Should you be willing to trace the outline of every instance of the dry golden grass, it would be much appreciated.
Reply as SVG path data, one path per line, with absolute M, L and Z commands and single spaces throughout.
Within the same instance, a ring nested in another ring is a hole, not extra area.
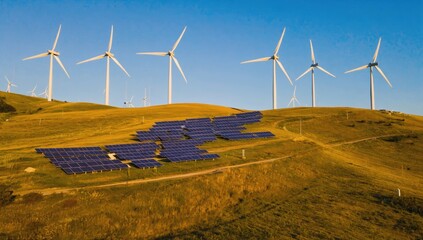
M 67 176 L 34 151 L 35 147 L 66 147 L 131 142 L 136 130 L 147 129 L 156 121 L 184 119 L 194 117 L 208 117 L 238 113 L 237 109 L 200 104 L 180 104 L 134 109 L 122 109 L 86 104 L 53 102 L 16 95 L 10 95 L 0 92 L 0 97 L 6 96 L 6 100 L 18 110 L 17 114 L 0 113 L 0 183 L 7 185 L 16 192 L 30 192 L 17 197 L 14 202 L 0 208 L 0 239 L 127 239 L 160 238 L 193 239 L 292 239 L 419 239 L 423 234 L 423 120 L 422 116 L 390 115 L 376 111 L 347 108 L 302 108 L 265 111 L 262 122 L 248 126 L 249 131 L 272 131 L 276 138 L 244 141 L 228 141 L 220 140 L 206 144 L 201 147 L 222 156 L 219 160 L 176 164 L 165 163 L 163 167 L 156 170 L 131 169 L 130 176 L 124 171 Z M 31 191 L 54 187 L 81 187 L 165 176 L 264 160 L 272 158 L 282 158 L 277 161 L 218 171 L 213 174 L 181 179 L 115 187 L 82 189 L 64 194 L 40 195 Z M 24 169 L 30 166 L 38 170 L 32 174 L 24 173 Z M 247 159 L 241 159 L 241 149 L 246 149 Z M 396 197 L 398 187 L 402 190 L 402 198 Z M 299 135 L 299 120 L 303 131 Z

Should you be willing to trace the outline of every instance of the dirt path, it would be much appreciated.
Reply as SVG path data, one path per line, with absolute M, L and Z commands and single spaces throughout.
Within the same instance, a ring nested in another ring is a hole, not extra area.
M 108 184 L 81 187 L 61 188 L 54 188 L 36 189 L 24 191 L 16 191 L 16 193 L 21 195 L 33 192 L 42 193 L 40 194 L 47 195 L 61 193 L 67 193 L 78 190 L 84 190 L 101 188 L 130 185 L 161 181 L 172 180 L 187 178 L 198 176 L 221 173 L 225 171 L 230 169 L 246 167 L 247 166 L 263 164 L 273 162 L 279 160 L 285 159 L 295 156 L 293 155 L 290 155 L 282 157 L 269 159 L 252 162 L 228 166 L 224 166 L 205 170 L 194 172 L 172 175 L 154 178 L 141 179 L 126 181 L 117 182 Z M 302 154 L 306 153 L 304 151 Z
M 377 136 L 370 137 L 361 139 L 348 141 L 344 142 L 336 143 L 331 143 L 325 144 L 326 146 L 333 147 L 337 147 L 339 146 L 353 144 L 366 141 L 374 140 L 387 137 L 404 136 L 410 135 L 405 133 L 404 133 L 402 134 L 389 134 Z
M 63 187 L 53 188 L 35 189 L 23 191 L 16 191 L 16 195 L 17 194 L 23 195 L 32 192 L 36 192 L 45 195 L 55 194 L 62 193 L 68 193 L 79 190 L 85 190 L 103 188 L 118 186 L 132 185 L 153 182 L 157 182 L 161 181 L 181 179 L 205 175 L 222 173 L 226 170 L 245 167 L 255 165 L 270 163 L 276 161 L 298 156 L 303 155 L 311 151 L 315 151 L 317 147 L 316 147 L 293 154 L 281 157 L 263 160 L 228 166 L 224 166 L 200 171 L 166 176 L 154 178 L 140 179 L 133 180 L 127 181 L 122 181 L 113 183 L 90 186 L 80 187 L 73 187 L 67 188 Z M 390 134 L 384 135 L 376 136 L 365 138 L 349 141 L 339 143 L 335 143 L 323 144 L 319 142 L 317 146 L 325 148 L 329 148 L 352 144 L 367 141 L 374 140 L 386 137 L 403 136 L 408 134 Z M 262 143 L 267 145 L 267 141 Z M 244 144 L 243 146 L 238 148 L 245 148 Z M 308 140 L 315 142 L 314 140 L 310 139 Z

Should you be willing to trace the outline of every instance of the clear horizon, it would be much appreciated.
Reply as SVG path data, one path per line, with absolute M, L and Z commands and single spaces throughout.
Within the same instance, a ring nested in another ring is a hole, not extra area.
M 110 105 L 122 107 L 124 102 L 134 96 L 133 105 L 142 107 L 145 87 L 150 90 L 152 105 L 166 104 L 168 91 L 168 58 L 151 56 L 136 55 L 137 52 L 170 50 L 184 27 L 188 27 L 175 53 L 188 81 L 187 85 L 173 64 L 173 103 L 190 102 L 212 104 L 255 110 L 272 109 L 272 62 L 239 64 L 243 61 L 272 55 L 284 26 L 286 31 L 279 53 L 280 59 L 294 83 L 292 87 L 281 70 L 277 69 L 277 97 L 278 108 L 286 108 L 297 85 L 296 95 L 302 106 L 311 106 L 311 77 L 309 73 L 298 81 L 293 81 L 311 65 L 309 39 L 312 39 L 317 62 L 337 78 L 333 78 L 316 70 L 316 100 L 318 108 L 339 106 L 365 108 L 370 108 L 369 70 L 343 74 L 348 70 L 367 64 L 372 58 L 380 36 L 382 40 L 378 60 L 380 66 L 394 87 L 389 86 L 378 72 L 374 72 L 376 109 L 386 109 L 423 115 L 423 84 L 422 79 L 423 47 L 423 2 L 415 0 L 398 3 L 392 2 L 368 1 L 319 2 L 309 1 L 229 1 L 111 1 L 77 2 L 55 1 L 0 1 L 0 13 L 4 20 L 0 24 L 2 35 L 0 39 L 0 90 L 5 91 L 7 87 L 6 76 L 19 87 L 11 91 L 27 95 L 37 85 L 36 94 L 43 92 L 48 83 L 49 58 L 22 61 L 22 59 L 51 49 L 60 23 L 62 27 L 56 50 L 60 53 L 60 58 L 71 77 L 70 81 L 58 64 L 54 61 L 53 86 L 53 98 L 66 101 L 104 104 L 104 96 L 106 65 L 105 59 L 79 65 L 75 63 L 106 52 L 111 28 L 114 24 L 114 35 L 112 52 L 132 77 L 128 78 L 112 61 L 110 67 Z

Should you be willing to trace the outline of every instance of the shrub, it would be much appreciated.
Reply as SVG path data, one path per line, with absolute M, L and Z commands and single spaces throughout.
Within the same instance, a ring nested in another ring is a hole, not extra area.
M 17 110 L 14 107 L 8 104 L 4 101 L 4 98 L 0 98 L 0 113 L 3 112 L 14 112 Z
M 395 208 L 404 210 L 408 212 L 417 214 L 421 216 L 423 216 L 423 200 L 419 199 L 415 197 L 400 197 L 394 196 L 396 197 L 390 197 L 377 194 L 375 196 L 376 200 L 377 199 L 383 204 L 385 204 Z
M 5 206 L 11 203 L 15 200 L 16 196 L 14 194 L 13 196 L 13 191 L 11 190 L 9 185 L 0 184 L 0 207 L 3 206 Z

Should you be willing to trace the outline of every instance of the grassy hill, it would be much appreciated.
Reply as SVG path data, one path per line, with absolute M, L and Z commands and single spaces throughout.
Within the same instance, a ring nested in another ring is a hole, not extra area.
M 34 152 L 35 147 L 103 146 L 107 144 L 136 142 L 134 135 L 136 130 L 148 129 L 155 121 L 180 120 L 188 118 L 223 116 L 244 111 L 238 109 L 202 104 L 177 104 L 140 108 L 123 109 L 85 103 L 48 102 L 44 99 L 0 92 L 0 97 L 17 111 L 0 113 L 0 201 L 0 239 L 31 238 L 60 239 L 131 239 L 135 238 L 192 239 L 292 239 L 421 239 L 423 232 L 423 117 L 418 116 L 350 108 L 300 108 L 265 111 L 263 121 L 246 127 L 252 131 L 271 131 L 277 137 L 269 139 L 232 141 L 218 140 L 200 147 L 217 153 L 222 157 L 217 160 L 174 164 L 163 162 L 163 167 L 157 169 L 118 171 L 68 176 L 56 168 L 46 159 Z M 27 167 L 36 168 L 35 173 L 25 173 Z M 241 149 L 246 151 L 247 159 L 241 159 Z M 403 195 L 398 198 L 398 187 Z

